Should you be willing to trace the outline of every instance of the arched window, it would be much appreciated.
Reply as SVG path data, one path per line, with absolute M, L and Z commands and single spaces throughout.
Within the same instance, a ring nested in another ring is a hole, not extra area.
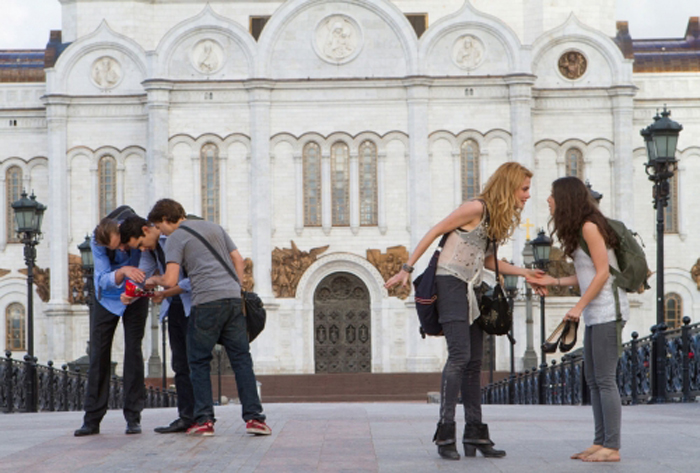
M 683 302 L 681 296 L 676 293 L 668 293 L 665 297 L 665 322 L 669 329 L 681 327 L 681 325 L 683 314 Z
M 349 207 L 349 148 L 344 142 L 336 142 L 331 149 L 331 172 L 332 206 L 332 226 L 345 226 L 349 225 L 349 218 L 350 214 Z
M 211 143 L 205 143 L 201 149 L 201 169 L 201 188 L 202 210 L 202 217 L 206 220 L 219 223 L 220 197 L 219 172 L 219 150 L 217 146 Z
M 105 156 L 100 159 L 98 167 L 99 181 L 99 216 L 101 220 L 116 208 L 116 160 L 111 156 Z
M 583 180 L 584 176 L 583 169 L 584 171 L 584 166 L 583 155 L 581 151 L 575 148 L 572 148 L 567 151 L 566 156 L 566 171 L 565 169 L 566 176 L 573 176 Z
M 678 179 L 676 174 L 668 180 L 669 186 L 669 193 L 668 204 L 664 211 L 665 222 L 664 231 L 666 233 L 678 233 Z
M 22 186 L 22 171 L 20 167 L 16 166 L 10 166 L 6 172 L 6 226 L 7 232 L 6 234 L 7 242 L 18 242 L 16 231 L 15 233 L 16 228 L 13 208 L 10 205 L 21 198 Z
M 480 193 L 479 162 L 479 148 L 477 143 L 473 140 L 467 140 L 462 143 L 460 152 L 461 156 L 462 199 L 464 201 L 475 198 Z
M 359 148 L 359 180 L 360 202 L 360 225 L 371 226 L 377 225 L 378 218 L 377 205 L 377 146 L 371 141 L 364 141 Z
M 19 303 L 12 303 L 6 307 L 6 350 L 17 352 L 26 351 L 26 344 L 25 327 L 26 325 L 25 310 L 23 305 Z
M 304 146 L 303 153 L 303 182 L 304 204 L 304 226 L 321 226 L 321 204 L 322 200 L 321 189 L 321 157 L 320 148 L 318 144 L 314 142 L 309 142 Z

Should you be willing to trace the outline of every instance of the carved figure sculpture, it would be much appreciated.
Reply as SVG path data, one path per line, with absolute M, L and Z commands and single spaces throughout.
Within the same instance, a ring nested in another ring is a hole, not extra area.
M 246 258 L 244 261 L 245 265 L 244 270 L 242 281 L 243 291 L 252 291 L 254 287 L 253 264 L 252 258 Z
M 349 25 L 345 25 L 339 20 L 333 22 L 332 26 L 329 30 L 326 40 L 324 52 L 330 59 L 341 60 L 349 56 L 354 52 L 355 46 L 352 39 L 353 35 L 352 29 Z
M 84 275 L 81 258 L 78 255 L 70 254 L 68 255 L 69 263 L 68 267 L 69 275 L 69 291 L 68 298 L 70 303 L 75 304 L 85 304 L 86 302 L 84 292 Z
M 699 257 L 697 261 L 695 264 L 692 268 L 691 271 L 691 275 L 693 279 L 696 283 L 698 290 L 700 290 L 700 259 Z
M 402 265 L 408 260 L 409 254 L 405 246 L 395 246 L 387 248 L 386 253 L 381 253 L 381 250 L 375 249 L 368 249 L 366 253 L 368 262 L 375 266 L 382 276 L 385 282 L 400 270 Z M 392 288 L 388 291 L 389 296 L 398 298 L 403 300 L 407 298 L 411 291 L 411 286 L 406 287 L 399 285 Z
M 217 70 L 219 67 L 219 59 L 214 49 L 215 47 L 213 42 L 209 41 L 203 41 L 199 47 L 199 51 L 197 63 L 199 70 L 204 73 L 210 73 Z
M 564 77 L 572 80 L 580 78 L 585 72 L 587 68 L 587 61 L 584 55 L 577 51 L 568 51 L 561 56 L 558 62 L 558 66 L 561 73 Z
M 470 35 L 466 35 L 466 36 L 459 38 L 454 48 L 454 60 L 459 67 L 466 69 L 472 69 L 480 64 L 483 54 L 483 46 L 479 40 Z
M 121 75 L 118 65 L 114 59 L 110 57 L 102 57 L 96 61 L 93 67 L 92 76 L 95 84 L 105 89 L 114 87 L 118 82 Z
M 318 257 L 322 253 L 328 249 L 328 245 L 312 249 L 308 252 L 304 252 L 298 249 L 295 243 L 291 241 L 292 249 L 285 249 L 275 248 L 272 253 L 272 265 L 271 274 L 273 290 L 277 298 L 295 298 L 297 286 L 303 274 L 308 268 Z

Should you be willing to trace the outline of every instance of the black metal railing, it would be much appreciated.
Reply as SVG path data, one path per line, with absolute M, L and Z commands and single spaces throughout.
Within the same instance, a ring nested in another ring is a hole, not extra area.
M 653 326 L 651 335 L 640 338 L 636 332 L 632 333 L 632 340 L 624 344 L 617 371 L 617 382 L 623 404 L 635 404 L 656 402 L 652 382 L 652 374 L 656 368 L 657 359 L 654 355 L 654 346 L 658 343 L 665 347 L 665 357 L 660 357 L 665 365 L 665 384 L 661 387 L 664 394 L 662 402 L 694 402 L 700 395 L 700 323 L 690 325 L 690 317 L 683 317 L 683 327 L 667 331 L 662 327 Z M 560 362 L 553 360 L 549 366 L 544 364 L 482 388 L 482 404 L 525 404 L 580 405 L 589 403 L 589 393 L 584 374 L 584 362 L 581 350 L 563 357 Z
M 0 360 L 0 408 L 4 413 L 28 412 L 28 399 L 32 394 L 31 377 L 36 376 L 38 411 L 81 411 L 84 407 L 87 375 L 81 373 L 79 368 L 69 372 L 68 366 L 64 364 L 60 369 L 55 368 L 52 361 L 48 361 L 47 366 L 39 365 L 29 355 L 25 356 L 24 361 L 14 360 L 10 351 L 6 351 L 4 360 Z M 148 386 L 146 390 L 145 408 L 151 408 L 176 406 L 177 398 L 176 392 Z M 113 375 L 110 384 L 110 391 L 108 405 L 110 409 L 123 409 L 123 379 Z

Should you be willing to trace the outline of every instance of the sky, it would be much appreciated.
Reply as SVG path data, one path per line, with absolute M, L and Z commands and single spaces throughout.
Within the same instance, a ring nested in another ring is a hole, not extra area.
M 43 49 L 48 41 L 50 29 L 61 29 L 61 8 L 58 0 L 0 0 L 0 49 Z M 679 38 L 684 36 L 689 16 L 700 16 L 700 0 L 616 0 L 616 20 L 624 20 L 629 22 L 631 37 L 636 38 Z

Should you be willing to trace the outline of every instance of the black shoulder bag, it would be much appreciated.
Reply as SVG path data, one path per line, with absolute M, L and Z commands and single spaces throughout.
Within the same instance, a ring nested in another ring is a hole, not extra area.
M 415 289 L 414 300 L 420 323 L 420 332 L 422 339 L 427 335 L 436 336 L 443 335 L 443 330 L 439 320 L 439 315 L 437 309 L 437 291 L 435 278 L 438 260 L 449 234 L 447 232 L 442 238 L 427 267 L 424 272 L 415 279 L 413 283 Z
M 493 240 L 489 241 L 494 245 L 494 255 L 495 263 L 496 283 L 493 287 L 489 287 L 486 283 L 482 283 L 482 288 L 486 289 L 480 299 L 479 306 L 480 315 L 475 321 L 485 333 L 493 335 L 507 335 L 511 343 L 515 345 L 515 341 L 510 332 L 513 319 L 512 310 L 501 284 L 498 266 L 497 249 L 497 243 Z
M 203 236 L 194 230 L 180 224 L 179 228 L 183 229 L 198 238 L 226 270 L 239 285 L 241 289 L 242 307 L 244 315 L 246 319 L 249 342 L 251 342 L 261 333 L 264 328 L 266 320 L 266 312 L 262 301 L 256 293 L 248 291 L 244 291 L 241 282 L 232 268 L 228 265 L 222 257 Z

